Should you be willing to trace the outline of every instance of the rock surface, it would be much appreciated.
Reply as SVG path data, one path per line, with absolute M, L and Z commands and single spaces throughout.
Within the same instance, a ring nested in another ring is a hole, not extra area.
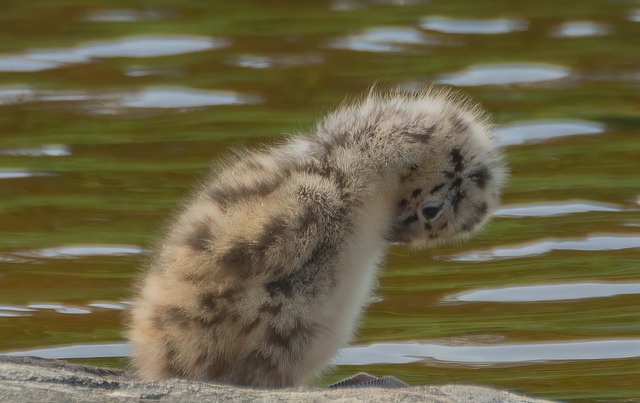
M 180 380 L 153 382 L 136 381 L 127 371 L 73 364 L 62 361 L 30 357 L 18 357 L 0 356 L 0 402 L 36 401 L 41 402 L 83 402 L 90 401 L 113 402 L 127 402 L 139 400 L 182 402 L 221 401 L 246 402 L 323 402 L 328 401 L 341 402 L 453 402 L 496 403 L 500 402 L 515 403 L 541 403 L 550 401 L 517 395 L 509 392 L 485 387 L 462 385 L 444 385 L 389 389 L 363 387 L 338 389 L 304 388 L 265 390 Z

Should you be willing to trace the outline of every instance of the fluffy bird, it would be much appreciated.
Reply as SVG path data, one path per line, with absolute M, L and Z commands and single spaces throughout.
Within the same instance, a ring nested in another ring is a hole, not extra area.
M 369 92 L 354 102 L 346 103 L 319 121 L 314 128 L 289 138 L 271 148 L 239 152 L 215 169 L 201 184 L 172 221 L 138 286 L 128 332 L 133 367 L 141 378 L 153 380 L 179 378 L 267 387 L 304 386 L 320 374 L 340 348 L 347 345 L 375 285 L 376 273 L 390 243 L 401 243 L 413 248 L 429 247 L 467 237 L 486 222 L 499 202 L 506 171 L 502 155 L 493 138 L 484 112 L 477 106 L 440 88 L 416 91 Z

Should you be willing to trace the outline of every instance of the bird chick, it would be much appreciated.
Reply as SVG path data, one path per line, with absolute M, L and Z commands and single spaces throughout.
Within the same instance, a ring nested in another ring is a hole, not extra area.
M 414 248 L 429 247 L 466 237 L 486 222 L 498 204 L 507 169 L 481 109 L 443 90 L 427 89 L 413 92 L 370 92 L 357 101 L 343 105 L 322 119 L 315 127 L 266 150 L 238 152 L 203 181 L 169 227 L 138 286 L 128 332 L 133 369 L 144 379 L 180 378 L 267 387 L 304 385 L 320 374 L 340 348 L 347 345 L 375 283 L 377 269 L 390 243 L 402 243 Z

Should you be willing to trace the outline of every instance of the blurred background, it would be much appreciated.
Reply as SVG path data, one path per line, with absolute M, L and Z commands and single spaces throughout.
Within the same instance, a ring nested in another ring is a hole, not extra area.
M 377 82 L 391 88 L 417 88 L 435 81 L 467 92 L 490 111 L 512 170 L 503 205 L 485 231 L 468 243 L 417 252 L 394 246 L 390 252 L 377 294 L 364 319 L 358 338 L 336 358 L 337 367 L 317 383 L 322 385 L 359 371 L 396 376 L 412 384 L 457 382 L 491 385 L 540 396 L 574 401 L 627 402 L 640 394 L 640 1 L 589 0 L 545 1 L 473 0 L 203 1 L 32 0 L 2 2 L 0 21 L 0 353 L 29 354 L 118 367 L 126 366 L 122 319 L 138 269 L 167 216 L 209 166 L 230 147 L 257 146 L 308 128 L 323 112 Z

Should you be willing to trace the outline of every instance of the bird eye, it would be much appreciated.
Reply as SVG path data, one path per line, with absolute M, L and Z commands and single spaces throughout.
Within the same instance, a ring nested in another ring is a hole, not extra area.
M 426 220 L 433 220 L 438 217 L 441 211 L 442 205 L 443 204 L 438 204 L 440 205 L 429 205 L 424 208 L 423 207 L 422 214 Z

